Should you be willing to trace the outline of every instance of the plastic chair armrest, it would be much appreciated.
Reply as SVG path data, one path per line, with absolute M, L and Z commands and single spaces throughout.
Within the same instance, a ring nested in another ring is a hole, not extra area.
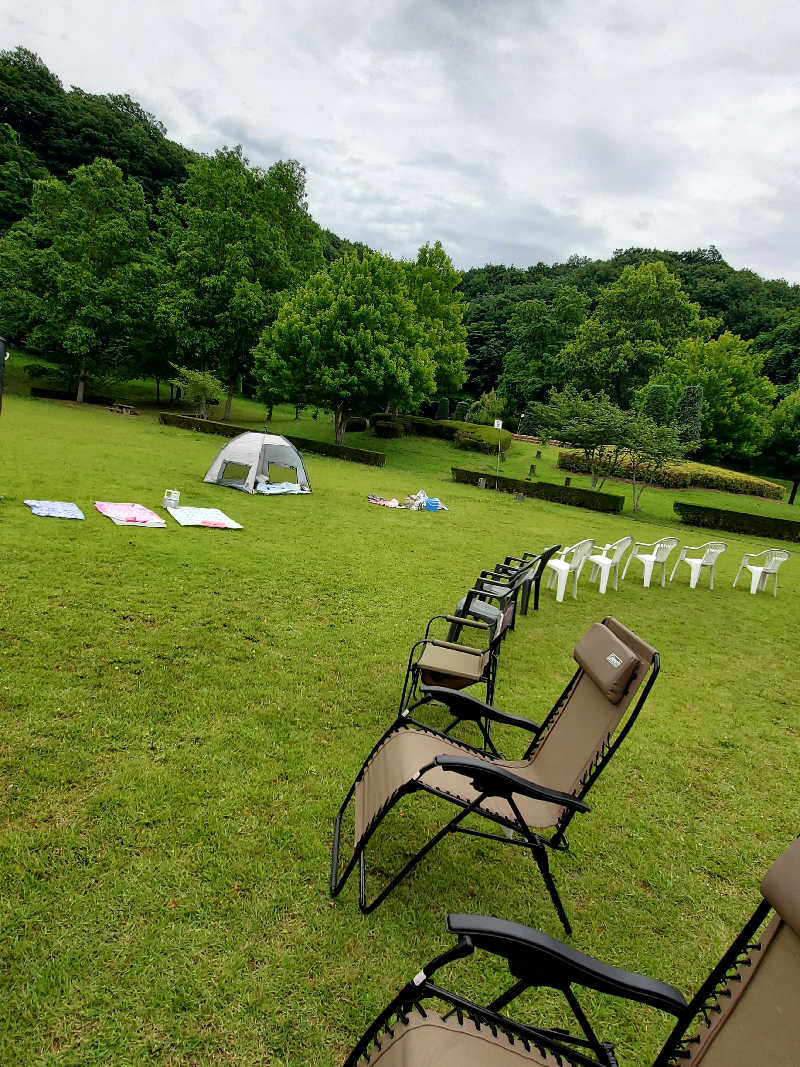
M 685 1012 L 687 1005 L 685 998 L 677 989 L 652 978 L 606 964 L 575 949 L 542 932 L 517 923 L 488 916 L 449 914 L 447 918 L 447 931 L 460 937 L 468 937 L 474 946 L 507 959 L 516 978 L 535 977 L 535 984 L 562 989 L 573 983 L 604 993 L 649 1005 L 679 1018 Z

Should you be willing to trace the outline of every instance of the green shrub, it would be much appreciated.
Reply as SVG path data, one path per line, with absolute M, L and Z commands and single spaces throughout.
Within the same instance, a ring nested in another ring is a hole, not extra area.
M 302 452 L 309 452 L 373 466 L 383 467 L 387 458 L 383 453 L 294 436 L 282 435 Z M 232 438 L 241 433 L 252 432 L 252 428 L 240 427 L 191 416 L 183 416 L 168 412 L 160 412 L 160 424 Z
M 463 400 L 459 400 L 453 412 L 453 421 L 464 421 L 469 409 L 469 402 Z
M 468 450 L 487 454 L 506 453 L 512 438 L 510 433 L 504 430 L 499 432 L 484 426 L 474 425 L 468 429 L 456 431 L 454 438 L 455 446 L 460 449 Z
M 621 496 L 573 487 L 561 486 L 556 484 L 543 482 L 533 482 L 456 468 L 452 468 L 451 472 L 455 481 L 465 484 L 478 485 L 479 479 L 484 478 L 489 486 L 497 484 L 497 488 L 502 491 L 520 493 L 529 497 L 543 499 L 571 506 L 577 506 L 600 512 L 618 513 L 623 510 L 625 498 Z
M 778 484 L 751 475 L 747 475 L 726 469 L 689 461 L 668 465 L 656 474 L 653 484 L 664 488 L 677 489 L 693 487 L 715 489 L 731 493 L 757 496 L 779 500 L 783 498 L 784 488 Z M 560 469 L 580 473 L 590 473 L 584 453 L 570 450 L 559 452 L 558 463 Z M 629 461 L 624 456 L 621 461 L 618 476 L 624 478 L 629 470 Z
M 439 438 L 454 441 L 460 447 L 488 453 L 498 452 L 498 432 L 501 453 L 505 453 L 511 445 L 513 438 L 511 433 L 505 430 L 497 431 L 493 427 L 472 423 L 466 423 L 453 420 L 435 420 L 414 416 L 403 415 L 402 419 L 406 426 L 408 433 Z M 477 443 L 471 444 L 458 444 L 458 438 L 460 434 Z M 483 443 L 487 443 L 489 447 L 483 447 Z
M 359 416 L 352 416 L 347 419 L 346 428 L 346 432 L 358 432 L 365 431 L 368 426 L 368 422 L 366 418 Z
M 399 438 L 405 436 L 407 432 L 405 424 L 402 419 L 392 419 L 384 418 L 373 423 L 372 429 L 377 436 L 383 438 Z
M 438 402 L 435 419 L 438 420 L 445 420 L 449 418 L 450 414 L 450 406 L 448 398 L 441 398 Z
M 675 511 L 684 523 L 694 526 L 780 540 L 800 542 L 800 521 L 713 508 L 680 502 L 675 502 L 673 506 Z

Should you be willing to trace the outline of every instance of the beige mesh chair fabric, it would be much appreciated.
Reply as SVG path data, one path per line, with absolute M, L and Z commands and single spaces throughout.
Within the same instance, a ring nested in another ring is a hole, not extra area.
M 746 945 L 707 1013 L 708 1023 L 697 1038 L 682 1043 L 690 1056 L 680 1062 L 708 1067 L 796 1067 L 800 1062 L 800 843 L 794 842 L 772 866 L 762 880 L 761 889 L 766 902 L 774 909 L 774 917 L 752 947 Z
M 446 1019 L 434 1012 L 426 1012 L 426 1016 L 414 1015 L 394 1024 L 391 1029 L 380 1041 L 380 1045 L 358 1061 L 359 1067 L 378 1064 L 382 1067 L 524 1067 L 529 1064 L 544 1067 L 564 1067 L 564 1062 L 545 1050 L 523 1042 L 500 1030 L 493 1031 L 487 1026 L 480 1026 L 472 1019 L 452 1016 Z
M 407 725 L 403 715 L 372 750 L 344 801 L 335 825 L 331 891 L 337 894 L 349 873 L 338 879 L 338 838 L 342 814 L 354 795 L 354 838 L 352 863 L 357 856 L 362 866 L 361 908 L 369 911 L 381 901 L 387 890 L 371 906 L 366 904 L 365 849 L 387 811 L 407 794 L 422 790 L 455 805 L 461 810 L 440 834 L 456 827 L 465 814 L 474 813 L 521 833 L 533 852 L 565 928 L 570 929 L 548 872 L 545 847 L 565 848 L 564 829 L 575 812 L 588 810 L 580 801 L 630 728 L 658 671 L 658 655 L 652 647 L 614 618 L 594 624 L 573 650 L 578 670 L 540 727 L 460 694 L 437 689 L 435 696 L 458 714 L 458 700 L 471 702 L 459 710 L 473 718 L 478 715 L 526 729 L 534 736 L 522 760 L 501 759 L 421 724 Z M 650 677 L 633 714 L 627 714 L 650 671 Z M 552 835 L 549 841 L 538 834 L 549 827 Z M 414 861 L 428 851 L 430 843 Z

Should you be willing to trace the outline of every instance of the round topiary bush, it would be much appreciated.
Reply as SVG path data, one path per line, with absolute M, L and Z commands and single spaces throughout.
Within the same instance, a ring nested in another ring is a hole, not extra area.
M 368 425 L 367 419 L 361 416 L 352 416 L 347 419 L 346 427 L 346 431 L 358 432 L 367 430 Z

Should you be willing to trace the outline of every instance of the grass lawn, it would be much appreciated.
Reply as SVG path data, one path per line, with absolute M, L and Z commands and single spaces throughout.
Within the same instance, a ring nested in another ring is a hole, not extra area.
M 590 536 L 609 542 L 628 532 L 648 542 L 669 531 L 698 544 L 710 535 L 678 525 L 670 507 L 678 494 L 649 490 L 639 517 L 610 516 L 455 485 L 449 467 L 492 463 L 427 438 L 376 443 L 372 434 L 348 434 L 348 443 L 387 451 L 387 468 L 378 470 L 307 454 L 312 496 L 261 499 L 201 483 L 221 439 L 159 426 L 153 410 L 136 419 L 9 394 L 0 419 L 0 551 L 6 563 L 0 583 L 0 948 L 0 1062 L 12 1064 L 338 1064 L 379 1008 L 424 962 L 452 942 L 443 929 L 446 910 L 496 914 L 562 934 L 532 860 L 477 840 L 449 839 L 371 916 L 360 916 L 352 882 L 333 905 L 327 894 L 330 835 L 335 811 L 374 740 L 394 716 L 409 648 L 433 613 L 452 609 L 479 570 L 508 554 Z M 590 797 L 593 812 L 572 821 L 570 852 L 551 861 L 575 930 L 573 944 L 615 964 L 649 972 L 691 993 L 756 904 L 762 871 L 800 829 L 796 636 L 800 619 L 800 565 L 795 557 L 782 568 L 778 599 L 730 587 L 741 554 L 767 543 L 728 534 L 714 592 L 688 589 L 688 569 L 669 587 L 643 590 L 639 570 L 604 598 L 583 578 L 578 599 L 559 604 L 545 591 L 539 615 L 521 619 L 501 652 L 497 705 L 540 719 L 572 672 L 571 648 L 592 622 L 612 613 L 661 650 L 663 671 L 640 721 Z M 95 498 L 159 505 L 164 488 L 180 489 L 183 503 L 222 507 L 244 530 L 118 528 L 93 510 Z M 655 1012 L 587 998 L 623 1065 L 648 1065 L 670 1025 Z M 433 803 L 410 805 L 393 820 L 400 839 L 375 857 L 394 855 L 438 824 Z M 420 488 L 443 499 L 447 514 L 394 512 L 366 504 L 367 492 L 403 496 Z M 74 500 L 88 516 L 84 523 L 33 518 L 24 497 Z M 276 432 L 330 435 L 329 423 L 278 412 Z M 750 510 L 752 499 L 690 490 L 679 496 Z M 523 474 L 535 451 L 515 444 L 503 470 Z M 237 399 L 232 419 L 258 426 L 259 407 Z M 790 515 L 797 510 L 760 500 L 757 508 Z

